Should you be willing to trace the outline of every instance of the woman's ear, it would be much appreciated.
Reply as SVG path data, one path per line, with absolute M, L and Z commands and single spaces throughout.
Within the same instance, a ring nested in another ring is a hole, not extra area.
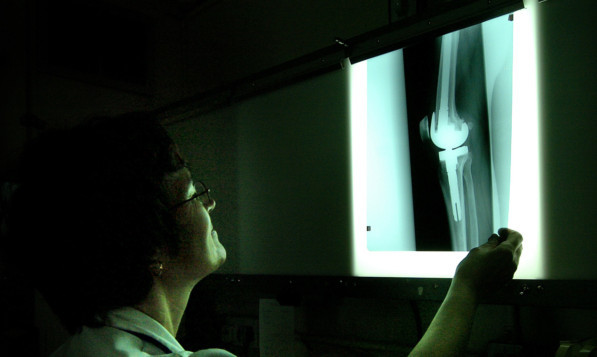
M 152 263 L 149 267 L 150 273 L 151 271 L 152 276 L 159 278 L 160 278 L 165 270 L 165 268 L 163 262 L 160 260 L 156 260 L 156 261 Z
M 150 273 L 155 277 L 161 277 L 165 270 L 166 270 L 167 254 L 165 250 L 161 248 L 158 248 L 151 261 L 149 268 Z

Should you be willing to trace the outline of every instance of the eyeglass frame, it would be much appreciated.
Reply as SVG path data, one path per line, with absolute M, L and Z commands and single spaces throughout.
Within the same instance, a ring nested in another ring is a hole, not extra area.
M 207 200 L 208 204 L 212 200 L 210 194 L 211 190 L 206 186 L 204 182 L 198 180 L 192 183 L 196 190 L 196 184 L 199 183 L 203 187 L 203 191 L 198 191 L 191 196 L 191 197 L 173 205 L 168 209 L 173 210 L 179 208 L 187 203 L 192 201 L 206 194 L 207 194 Z M 206 204 L 202 202 L 200 202 L 204 205 Z

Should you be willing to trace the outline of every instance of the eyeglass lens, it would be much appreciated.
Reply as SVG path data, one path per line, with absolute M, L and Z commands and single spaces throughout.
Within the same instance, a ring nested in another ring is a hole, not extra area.
M 200 194 L 199 195 L 198 197 L 203 205 L 209 205 L 211 200 L 210 194 L 210 190 L 207 188 L 203 182 L 197 181 L 195 184 L 196 194 Z

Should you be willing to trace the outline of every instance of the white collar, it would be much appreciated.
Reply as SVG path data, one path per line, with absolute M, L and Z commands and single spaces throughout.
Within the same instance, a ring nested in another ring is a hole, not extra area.
M 106 322 L 106 326 L 110 326 L 116 328 L 139 333 L 154 339 L 175 353 L 178 352 L 184 352 L 185 350 L 171 333 L 157 321 L 148 315 L 138 310 L 131 307 L 123 307 L 108 312 Z

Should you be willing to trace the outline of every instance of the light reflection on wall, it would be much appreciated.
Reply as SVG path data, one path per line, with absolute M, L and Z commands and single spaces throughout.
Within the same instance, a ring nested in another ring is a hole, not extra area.
M 410 195 L 410 186 L 402 182 L 400 177 L 411 174 L 411 162 L 403 154 L 408 151 L 408 136 L 398 133 L 397 128 L 406 126 L 404 93 L 399 92 L 404 86 L 404 79 L 394 65 L 403 59 L 400 49 L 383 60 L 378 58 L 355 64 L 351 68 L 352 163 L 354 230 L 353 262 L 354 276 L 371 276 L 451 277 L 458 262 L 465 256 L 466 252 L 446 251 L 413 251 L 415 241 L 420 237 L 414 237 L 413 199 Z M 500 226 L 508 226 L 521 232 L 525 238 L 525 248 L 517 278 L 543 278 L 542 253 L 538 239 L 540 235 L 538 135 L 534 41 L 533 26 L 529 9 L 514 13 L 514 46 L 495 40 L 501 36 L 508 36 L 508 32 L 498 27 L 495 20 L 482 25 L 483 32 L 485 77 L 491 170 L 487 191 L 489 219 L 479 231 L 495 232 Z M 384 63 L 393 63 L 393 70 L 382 76 L 377 68 Z M 380 100 L 393 104 L 384 112 L 379 110 Z M 377 77 L 383 84 L 376 89 L 372 77 Z M 392 149 L 387 148 L 390 141 L 396 142 Z M 387 84 L 393 77 L 398 84 Z M 509 37 L 513 38 L 511 23 Z M 393 118 L 379 119 L 385 115 Z M 513 74 L 504 76 L 504 72 Z

